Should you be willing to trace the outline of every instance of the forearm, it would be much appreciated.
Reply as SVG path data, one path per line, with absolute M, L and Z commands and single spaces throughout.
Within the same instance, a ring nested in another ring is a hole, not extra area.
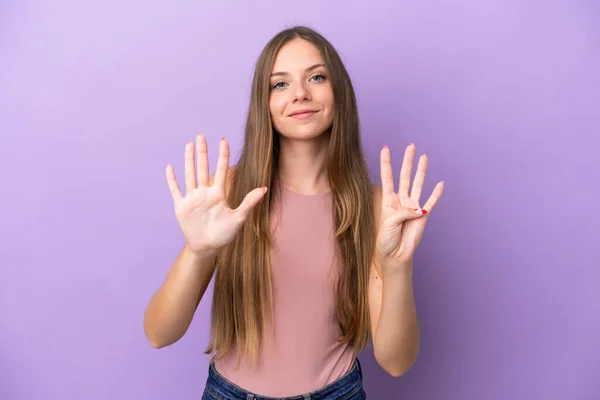
M 153 347 L 158 348 L 170 345 L 180 339 L 188 329 L 198 304 L 213 276 L 215 253 L 193 253 L 186 245 L 169 271 L 165 280 L 159 289 L 152 297 L 147 307 L 144 317 L 144 330 L 147 337 Z
M 400 268 L 382 266 L 382 305 L 374 343 L 374 350 L 378 363 L 394 376 L 401 376 L 409 370 L 416 360 L 419 346 L 419 334 L 413 288 L 413 272 L 412 265 Z

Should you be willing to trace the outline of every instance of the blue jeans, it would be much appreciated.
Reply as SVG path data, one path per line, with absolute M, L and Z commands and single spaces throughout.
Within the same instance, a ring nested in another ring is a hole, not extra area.
M 362 371 L 360 363 L 357 358 L 350 370 L 340 378 L 322 388 L 312 392 L 296 396 L 283 398 L 277 398 L 261 396 L 247 391 L 237 386 L 218 373 L 212 363 L 209 365 L 209 373 L 203 395 L 201 400 L 246 400 L 250 399 L 255 400 L 365 400 L 366 396 L 362 384 Z

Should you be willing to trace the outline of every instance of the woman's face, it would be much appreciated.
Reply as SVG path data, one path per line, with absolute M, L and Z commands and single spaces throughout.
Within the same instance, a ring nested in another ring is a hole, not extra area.
M 318 48 L 308 41 L 301 39 L 295 39 L 282 46 L 275 59 L 270 80 L 271 85 L 269 102 L 270 114 L 274 128 L 283 136 L 290 139 L 307 140 L 319 136 L 330 128 L 333 120 L 334 106 L 333 92 L 323 58 Z

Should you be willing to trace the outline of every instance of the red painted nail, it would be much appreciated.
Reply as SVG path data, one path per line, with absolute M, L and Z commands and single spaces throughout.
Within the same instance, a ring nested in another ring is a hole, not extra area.
M 225 140 L 225 136 L 224 137 L 223 135 L 222 140 Z
M 428 213 L 427 212 L 424 208 L 422 211 L 423 216 L 424 215 Z
M 384 145 L 383 148 L 388 148 L 388 146 L 386 145 Z

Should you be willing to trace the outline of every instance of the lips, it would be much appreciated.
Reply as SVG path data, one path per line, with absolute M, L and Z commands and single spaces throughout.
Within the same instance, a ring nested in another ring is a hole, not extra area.
M 297 117 L 305 117 L 313 114 L 317 111 L 313 110 L 306 109 L 302 110 L 298 110 L 294 112 L 293 112 L 288 116 L 292 117 L 296 116 Z

